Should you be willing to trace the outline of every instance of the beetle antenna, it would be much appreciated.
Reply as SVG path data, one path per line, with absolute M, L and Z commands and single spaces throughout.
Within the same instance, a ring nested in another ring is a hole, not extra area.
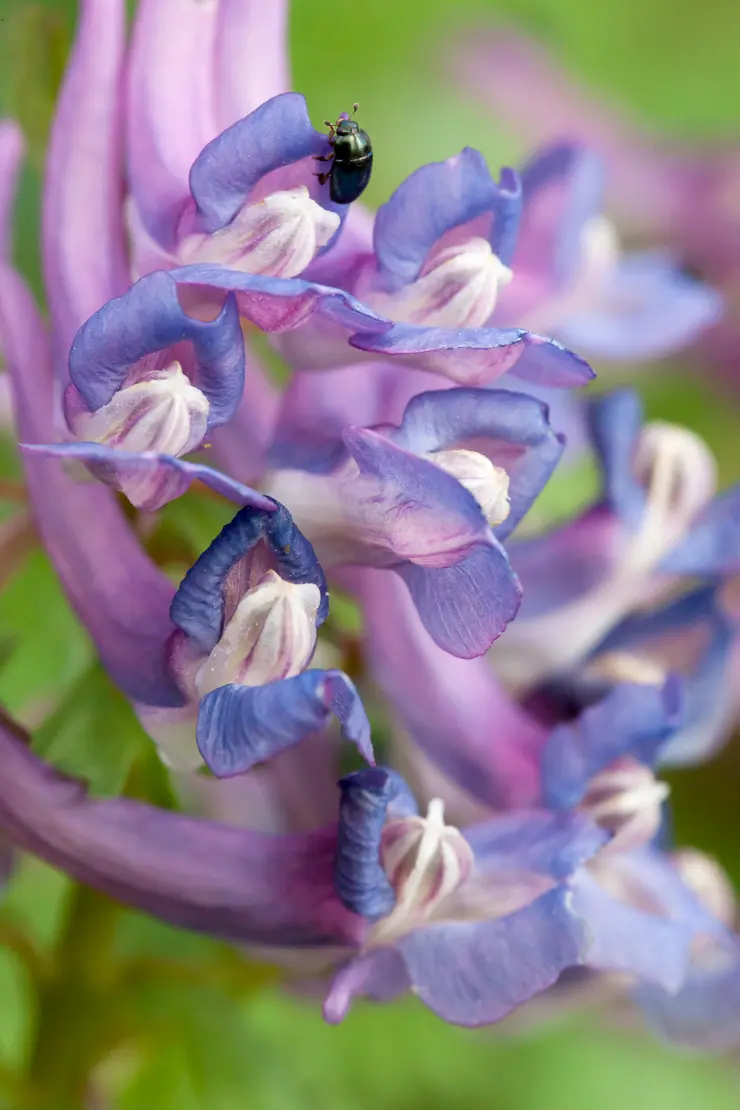
M 353 105 L 353 109 L 351 115 L 353 115 L 358 111 L 359 107 L 359 103 L 357 102 L 356 101 Z

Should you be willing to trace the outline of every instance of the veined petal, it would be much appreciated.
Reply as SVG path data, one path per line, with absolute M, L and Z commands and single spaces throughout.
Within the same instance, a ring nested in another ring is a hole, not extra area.
M 464 148 L 461 153 L 443 162 L 428 164 L 417 170 L 400 185 L 388 202 L 377 211 L 374 229 L 374 246 L 381 278 L 391 290 L 417 280 L 430 251 L 445 233 L 481 216 L 489 216 L 489 225 L 485 230 L 493 251 L 504 264 L 508 262 L 513 251 L 521 205 L 521 188 L 516 174 L 510 169 L 502 170 L 500 186 L 494 181 L 482 155 L 472 148 Z
M 267 5 L 260 0 L 220 0 L 218 6 L 215 50 L 216 112 L 220 128 L 226 128 L 246 116 L 259 105 L 289 88 L 287 36 L 288 8 L 287 0 L 272 0 Z M 244 65 L 248 56 L 250 64 Z
M 305 99 L 298 93 L 288 92 L 274 97 L 228 128 L 209 143 L 196 159 L 190 172 L 190 187 L 197 211 L 197 229 L 209 233 L 224 227 L 239 213 L 262 178 L 273 171 L 326 152 L 328 144 L 326 135 L 314 130 L 308 115 Z M 326 202 L 323 206 L 343 217 L 342 207 Z M 312 184 L 307 173 L 306 181 L 294 180 L 291 185 Z M 287 188 L 287 182 L 274 182 L 274 188 Z M 323 194 L 317 194 L 316 199 L 326 200 Z
M 43 215 L 43 249 L 44 271 L 56 345 L 54 353 L 57 373 L 65 380 L 67 355 L 76 331 L 106 300 L 121 293 L 128 286 L 128 268 L 121 199 L 123 188 L 122 88 L 125 41 L 125 6 L 123 0 L 86 0 L 80 6 L 79 26 L 52 125 L 46 168 Z
M 248 585 L 251 574 L 250 558 L 261 542 L 265 549 L 266 561 L 261 559 L 256 568 L 260 575 L 272 565 L 284 580 L 293 583 L 309 583 L 318 587 L 321 600 L 316 620 L 318 626 L 328 614 L 328 597 L 324 576 L 311 545 L 295 525 L 289 512 L 285 507 L 268 498 L 268 509 L 259 509 L 250 505 L 240 510 L 224 528 L 189 570 L 180 584 L 172 602 L 171 615 L 175 624 L 193 640 L 204 653 L 211 653 L 223 632 L 230 572 L 247 556 L 247 565 L 242 567 L 240 581 Z
M 720 318 L 724 307 L 722 296 L 712 288 L 682 273 L 677 263 L 661 251 L 626 254 L 614 268 L 599 299 L 584 312 L 568 316 L 557 329 L 557 333 L 564 342 L 590 357 L 614 360 L 640 361 L 666 357 L 688 346 Z
M 508 476 L 509 511 L 506 519 L 495 527 L 495 535 L 502 541 L 513 531 L 549 478 L 563 451 L 563 441 L 550 427 L 547 407 L 534 398 L 519 393 L 460 388 L 419 394 L 408 403 L 399 429 L 391 435 L 395 442 L 416 453 L 434 457 L 434 452 L 465 447 L 484 454 L 495 465 L 503 468 Z
M 148 234 L 166 250 L 175 250 L 178 223 L 189 201 L 188 174 L 193 161 L 217 132 L 214 99 L 215 66 L 214 43 L 219 5 L 188 0 L 143 0 L 138 5 L 134 28 L 127 85 L 128 107 L 128 171 L 137 212 Z
M 233 415 L 242 396 L 245 370 L 244 342 L 235 298 L 228 297 L 216 319 L 205 322 L 187 314 L 180 305 L 176 281 L 170 272 L 158 271 L 140 279 L 123 295 L 109 302 L 85 323 L 75 338 L 70 355 L 70 376 L 89 408 L 95 410 L 108 403 L 124 382 L 130 369 L 142 358 L 165 351 L 173 345 L 185 341 L 192 344 L 194 360 L 194 383 L 209 401 L 209 427 L 223 423 Z
M 175 925 L 235 941 L 278 946 L 354 945 L 362 923 L 344 909 L 333 891 L 333 861 L 336 849 L 336 830 L 328 829 L 305 835 L 275 836 L 184 816 L 125 798 L 99 800 L 87 798 L 84 786 L 44 764 L 30 749 L 27 736 L 5 724 L 0 729 L 0 827 L 18 846 L 37 855 L 86 884 Z
M 201 700 L 197 730 L 198 747 L 207 766 L 220 778 L 245 773 L 256 764 L 269 759 L 323 728 L 333 715 L 339 720 L 344 738 L 355 745 L 369 763 L 374 764 L 369 722 L 353 683 L 340 671 L 309 670 L 297 676 L 260 686 L 227 685 L 208 694 Z
M 519 873 L 536 873 L 558 881 L 568 878 L 583 864 L 593 857 L 606 842 L 609 836 L 592 822 L 579 813 L 553 813 L 548 811 L 530 809 L 498 816 L 465 829 L 464 834 L 475 855 L 477 872 L 488 879 Z
M 586 362 L 555 341 L 515 328 L 504 329 L 488 328 L 456 329 L 428 328 L 397 324 L 385 329 L 354 334 L 348 342 L 356 349 L 400 359 L 418 368 L 441 374 L 462 385 L 479 386 L 491 382 L 516 365 L 517 375 L 524 380 L 543 385 L 572 386 L 587 384 L 595 375 Z
M 396 772 L 386 768 L 372 768 L 344 776 L 339 782 L 341 794 L 335 875 L 335 885 L 341 901 L 349 910 L 375 921 L 391 912 L 396 902 L 396 896 L 381 862 L 382 831 L 387 818 L 402 818 L 418 814 L 416 802 L 402 777 Z
M 550 734 L 542 754 L 543 801 L 550 808 L 572 809 L 583 798 L 592 777 L 621 757 L 630 756 L 649 767 L 654 764 L 662 746 L 681 723 L 683 707 L 681 682 L 673 675 L 662 686 L 625 683 L 617 686 L 596 704 L 582 711 L 574 724 L 559 725 Z
M 275 512 L 275 502 L 258 492 L 207 466 L 152 452 L 134 453 L 106 447 L 96 443 L 68 443 L 51 445 L 31 444 L 21 445 L 24 452 L 49 457 L 79 459 L 90 465 L 97 477 L 116 488 L 132 487 L 138 490 L 139 495 L 134 503 L 141 509 L 153 511 L 186 492 L 195 481 L 200 481 L 216 492 L 237 504 L 248 505 L 262 512 Z

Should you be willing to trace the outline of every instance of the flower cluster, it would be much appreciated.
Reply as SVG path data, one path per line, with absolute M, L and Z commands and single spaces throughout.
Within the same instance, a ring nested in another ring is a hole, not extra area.
M 638 398 L 626 390 L 583 403 L 589 440 L 603 478 L 598 501 L 550 533 L 517 539 L 516 530 L 560 461 L 566 438 L 538 391 L 585 385 L 594 373 L 566 344 L 657 353 L 706 325 L 719 307 L 715 294 L 662 264 L 660 280 L 634 280 L 628 320 L 603 299 L 641 264 L 617 258 L 601 212 L 601 169 L 589 151 L 560 143 L 495 176 L 472 148 L 412 173 L 375 215 L 332 203 L 313 169 L 328 140 L 312 128 L 302 96 L 284 90 L 284 4 L 140 2 L 130 44 L 122 1 L 86 0 L 54 123 L 44 196 L 44 258 L 50 317 L 48 332 L 0 237 L 0 330 L 14 387 L 17 425 L 39 531 L 81 621 L 169 767 L 185 779 L 205 765 L 217 779 L 239 777 L 242 827 L 118 799 L 97 801 L 36 757 L 9 727 L 0 732 L 0 827 L 13 841 L 105 891 L 174 923 L 242 943 L 301 953 L 332 976 L 324 1007 L 328 1021 L 341 1021 L 358 994 L 383 1002 L 410 988 L 443 1019 L 468 1026 L 495 1022 L 540 993 L 616 976 L 663 1034 L 691 1045 L 718 1046 L 740 1037 L 740 950 L 727 883 L 712 861 L 670 845 L 659 766 L 700 760 L 724 740 L 732 712 L 724 679 L 737 633 L 732 581 L 740 568 L 740 490 L 717 495 L 710 451 L 688 430 L 643 420 Z M 156 512 L 196 484 L 237 508 L 176 587 L 144 549 L 131 518 Z M 352 596 L 365 621 L 360 644 L 322 639 L 334 589 Z M 0 215 L 5 229 L 22 142 L 14 123 L 0 128 Z M 679 337 L 648 324 L 664 307 L 667 286 L 696 309 Z M 251 336 L 263 331 L 292 371 L 282 394 L 260 366 Z M 364 700 L 381 695 L 390 740 L 377 767 Z M 337 727 L 357 750 L 361 769 L 342 775 Z

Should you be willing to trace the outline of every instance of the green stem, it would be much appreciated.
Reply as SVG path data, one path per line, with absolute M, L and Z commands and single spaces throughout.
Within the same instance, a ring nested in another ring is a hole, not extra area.
M 112 956 L 116 925 L 120 909 L 114 902 L 85 886 L 74 887 L 66 926 L 55 950 L 51 976 L 40 985 L 38 1000 L 38 1023 L 28 1070 L 31 1094 L 27 1110 L 83 1110 L 87 1103 L 90 1073 L 118 1035 L 113 994 L 117 969 Z

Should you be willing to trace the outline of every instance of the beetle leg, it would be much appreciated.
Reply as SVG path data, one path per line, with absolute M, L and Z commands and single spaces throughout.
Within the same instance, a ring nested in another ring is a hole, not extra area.
M 314 174 L 318 179 L 320 185 L 324 185 L 331 175 L 331 171 Z
M 322 156 L 312 156 L 315 161 L 321 161 L 325 162 L 330 161 L 335 157 L 334 152 L 331 152 L 330 154 Z

